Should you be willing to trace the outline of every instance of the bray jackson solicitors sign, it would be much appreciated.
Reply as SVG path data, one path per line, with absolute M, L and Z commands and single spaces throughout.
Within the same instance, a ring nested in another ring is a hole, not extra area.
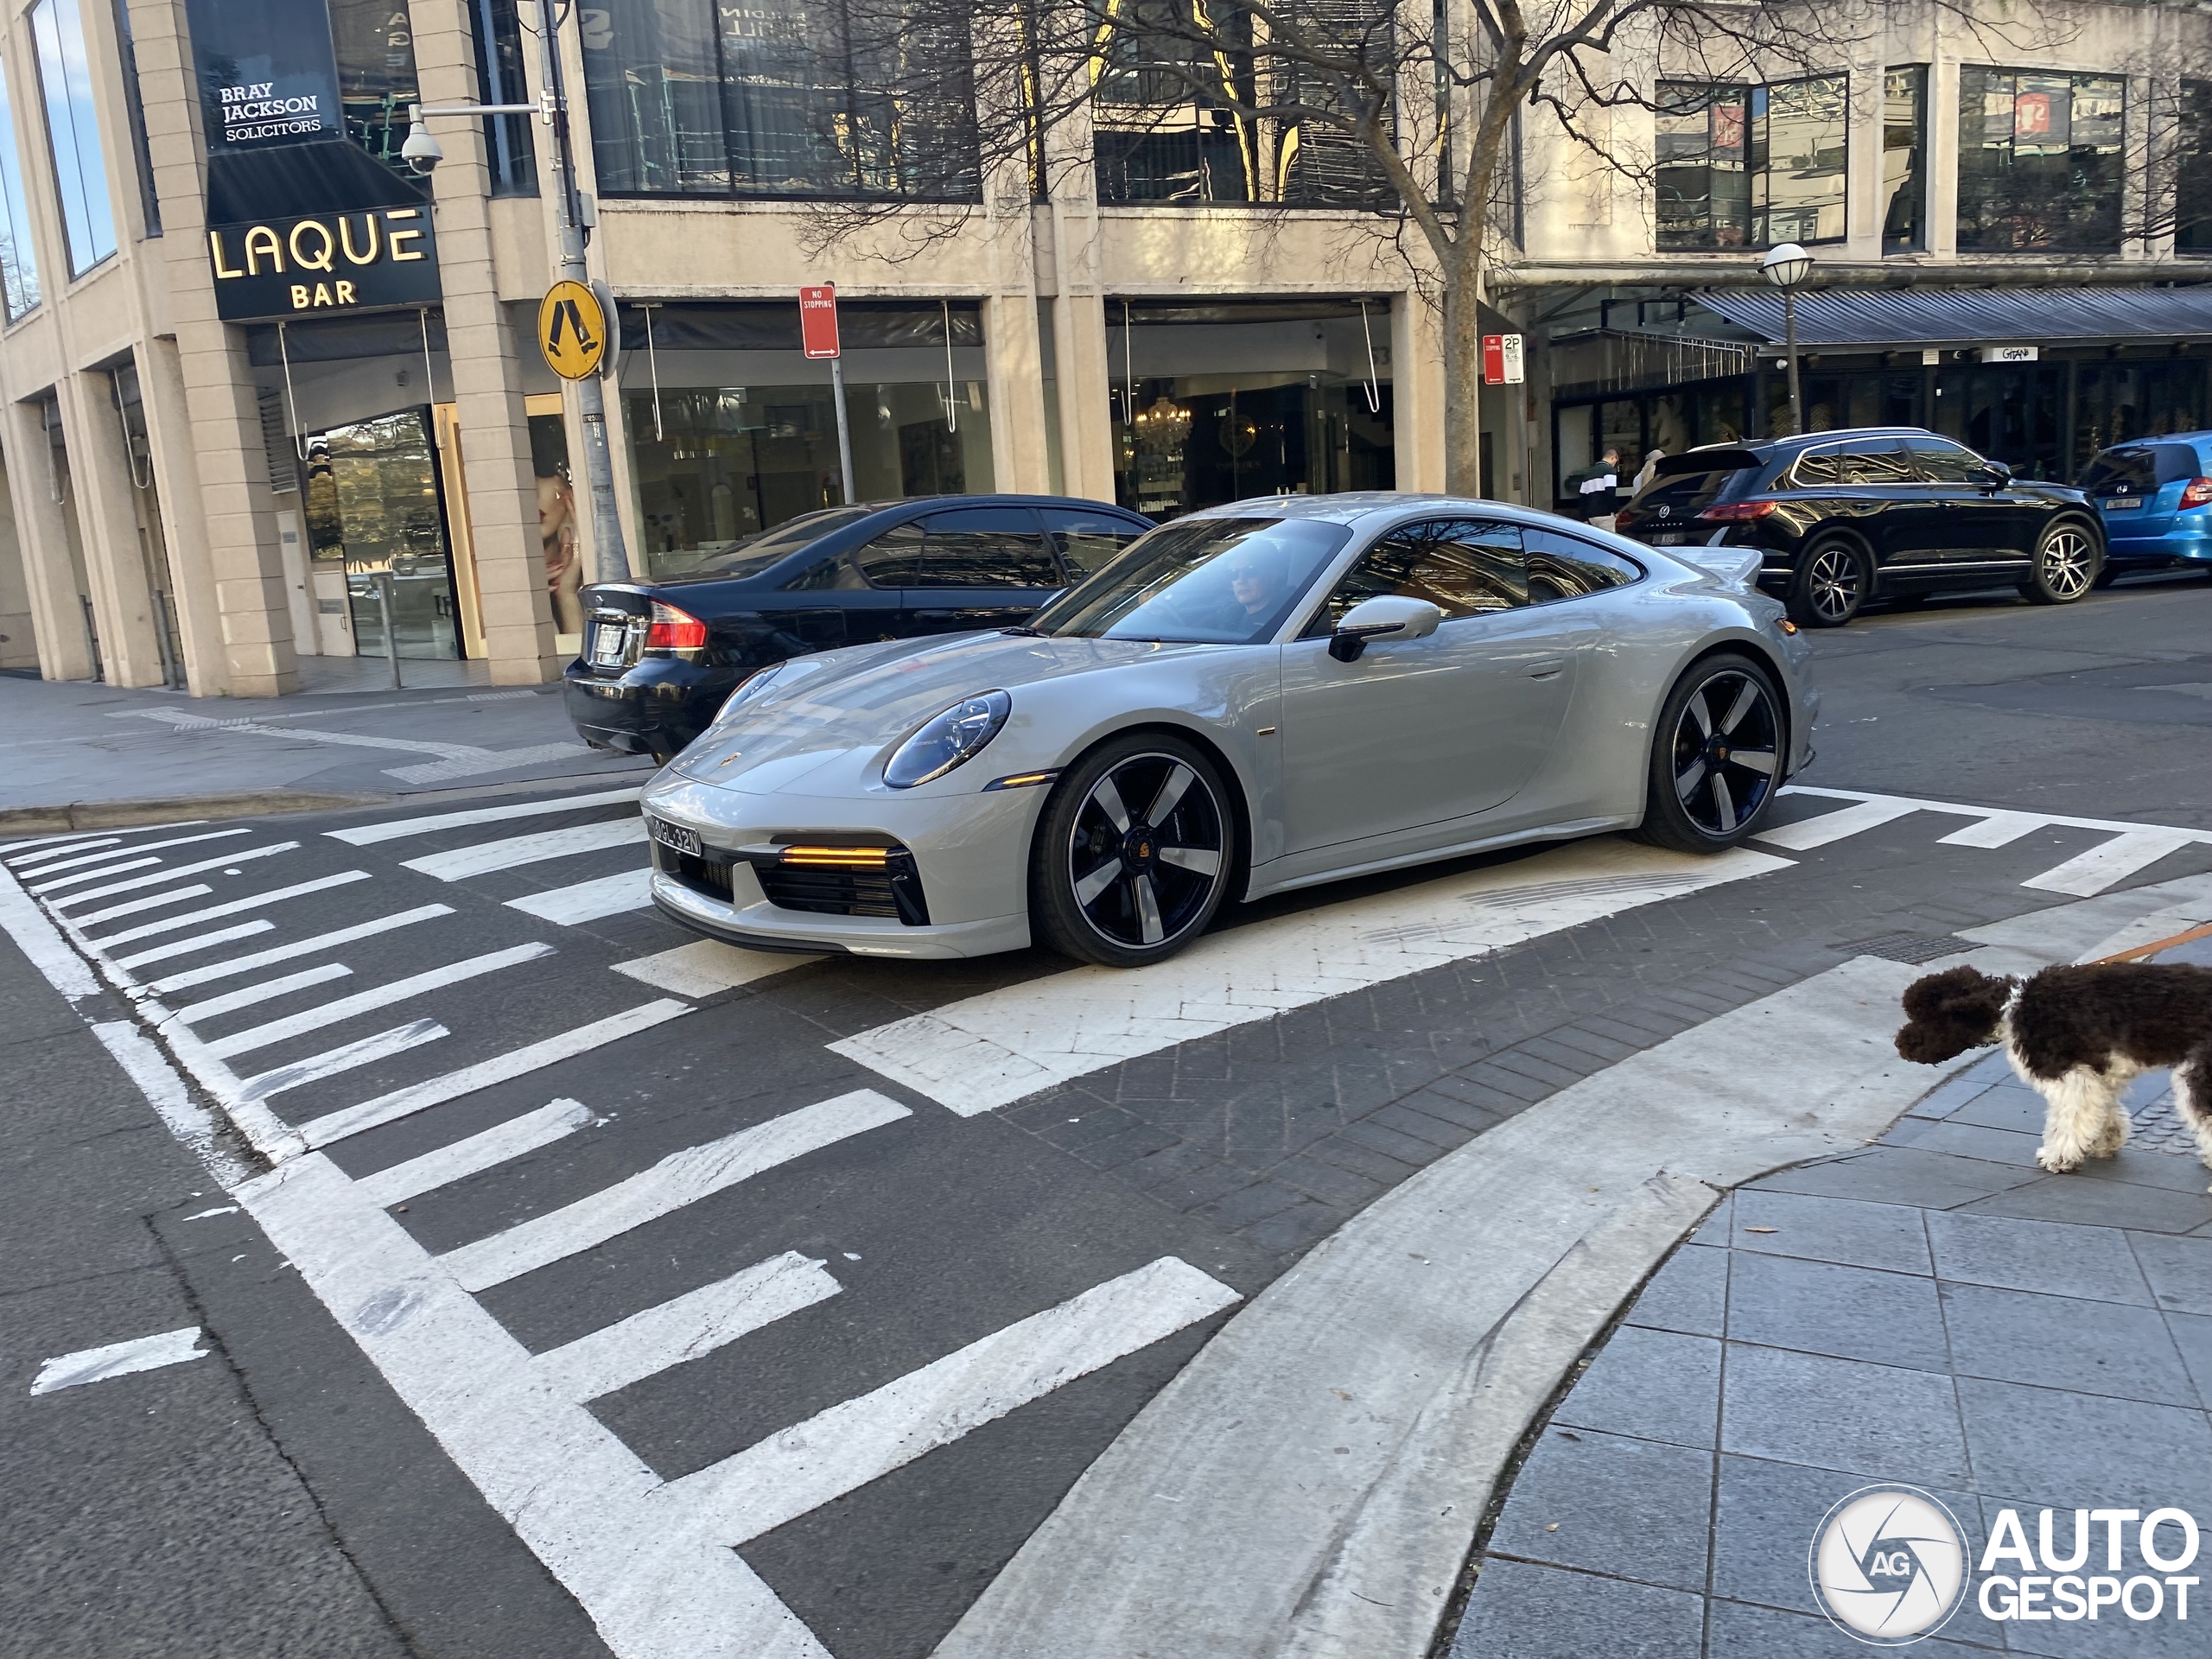
M 387 207 L 210 229 L 209 242 L 220 315 L 226 319 L 296 315 L 373 306 L 435 302 L 442 296 L 436 265 L 431 256 L 429 213 L 416 207 Z
M 383 307 L 433 304 L 442 297 L 429 200 L 423 188 L 383 165 L 346 137 L 327 0 L 187 0 L 208 158 L 208 242 L 219 315 L 228 321 L 295 317 Z

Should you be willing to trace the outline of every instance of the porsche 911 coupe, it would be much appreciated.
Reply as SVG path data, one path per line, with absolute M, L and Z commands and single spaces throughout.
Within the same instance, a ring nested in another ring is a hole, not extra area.
M 891 641 L 792 658 L 755 673 L 645 792 L 658 906 L 692 931 L 747 947 L 914 957 L 970 957 L 1043 944 L 1080 962 L 1140 966 L 1183 949 L 1227 902 L 1518 843 L 1624 830 L 1686 852 L 1719 852 L 1758 831 L 1783 781 L 1807 763 L 1816 698 L 1805 679 L 1806 645 L 1738 549 L 1655 550 L 1547 514 L 1484 500 L 1373 493 L 1247 500 L 1188 515 L 1144 536 L 1019 627 Z

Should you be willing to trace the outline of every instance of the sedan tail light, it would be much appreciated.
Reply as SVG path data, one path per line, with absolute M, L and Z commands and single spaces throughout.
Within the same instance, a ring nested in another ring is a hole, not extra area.
M 1700 512 L 1697 517 L 1703 521 L 1729 523 L 1756 521 L 1773 512 L 1779 504 L 1773 499 L 1747 499 L 1713 505 Z
M 654 600 L 645 645 L 647 650 L 694 650 L 704 648 L 708 642 L 708 627 L 704 622 L 681 609 Z
M 2212 478 L 2200 477 L 2192 478 L 2185 486 L 2179 498 L 2178 510 L 2187 510 L 2202 507 L 2212 504 Z

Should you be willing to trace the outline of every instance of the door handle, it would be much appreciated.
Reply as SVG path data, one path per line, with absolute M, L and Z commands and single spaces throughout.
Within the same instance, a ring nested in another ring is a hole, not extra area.
M 1528 671 L 1530 677 L 1539 679 L 1548 679 L 1555 677 L 1562 672 L 1567 664 L 1565 658 L 1556 658 L 1541 660 L 1530 665 Z

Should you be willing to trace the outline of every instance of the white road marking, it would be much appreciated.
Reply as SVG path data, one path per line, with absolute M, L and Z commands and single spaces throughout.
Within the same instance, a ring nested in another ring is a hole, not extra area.
M 405 861 L 404 868 L 449 882 L 518 865 L 644 842 L 647 833 L 642 818 L 622 818 L 602 823 L 482 842 Z
M 253 1171 L 225 1144 L 221 1126 L 213 1111 L 190 1093 L 177 1073 L 141 1027 L 125 1020 L 94 1023 L 92 1030 L 155 1109 L 177 1140 L 200 1159 L 227 1186 L 247 1178 Z
M 205 883 L 194 883 L 180 888 L 102 909 L 73 919 L 73 925 L 80 929 L 98 925 L 107 920 L 166 907 L 195 898 L 207 896 L 213 888 Z
M 446 1027 L 432 1020 L 422 1019 L 243 1079 L 238 1086 L 238 1100 L 247 1104 L 264 1102 L 275 1095 L 398 1055 L 451 1034 Z
M 229 1205 L 214 1207 L 187 1216 L 183 1219 L 187 1221 L 193 1221 L 209 1218 L 226 1214 L 240 1213 L 240 1205 Z
M 89 881 L 99 880 L 116 874 L 162 864 L 165 861 L 159 855 L 127 859 L 119 863 L 109 862 L 101 868 L 50 880 L 38 880 L 31 882 L 29 891 L 42 895 Z
M 555 954 L 552 945 L 532 942 L 441 966 L 261 1025 L 234 1033 L 207 1043 L 208 1052 L 219 1058 L 227 1058 L 452 985 Z
M 2170 854 L 2204 839 L 2200 833 L 2190 830 L 2144 829 L 2120 835 L 2084 851 L 2021 884 L 2028 887 L 2086 897 L 2096 894 Z
M 664 990 L 688 997 L 702 998 L 822 959 L 818 956 L 752 950 L 711 940 L 701 940 L 640 958 L 612 964 L 613 971 Z
M 56 990 L 73 1003 L 99 994 L 101 988 L 89 964 L 68 946 L 63 937 L 12 876 L 0 877 L 0 924 L 31 963 Z
M 232 853 L 222 857 L 181 866 L 46 901 L 55 907 L 79 904 L 119 893 L 140 890 L 187 876 L 296 850 L 301 844 L 296 842 L 285 842 Z
M 275 924 L 266 920 L 257 920 L 195 936 L 156 948 L 116 959 L 118 968 L 130 969 L 273 931 Z
M 431 763 L 385 769 L 387 774 L 410 782 L 425 782 L 476 775 L 588 753 L 588 746 L 575 742 L 563 742 L 501 752 L 474 746 L 374 736 L 353 733 L 263 724 L 250 719 L 219 720 L 175 709 L 126 710 L 124 716 L 149 719 L 181 729 L 249 734 L 338 746 L 428 754 L 441 758 Z
M 1286 1011 L 1691 892 L 1788 868 L 1789 861 L 1743 849 L 1704 859 L 1608 838 L 1211 934 L 1169 960 L 1140 970 L 1083 968 L 982 994 L 828 1045 L 830 1050 L 925 1093 L 963 1116 L 992 1109 L 1090 1071 Z
M 343 963 L 329 963 L 228 992 L 175 1010 L 169 1018 L 185 1026 L 274 999 L 331 980 L 352 976 L 353 969 Z
M 298 1134 L 308 1147 L 321 1147 L 356 1134 L 528 1073 L 615 1041 L 693 1011 L 689 1004 L 664 998 L 353 1106 L 333 1111 L 300 1126 Z
M 513 1160 L 604 1121 L 577 1101 L 563 1098 L 448 1145 L 356 1179 L 356 1188 L 385 1208 Z
M 390 840 L 471 826 L 638 800 L 641 791 L 631 788 L 537 800 L 509 805 L 471 810 L 385 822 L 327 833 L 330 837 L 354 845 L 366 845 Z
M 378 935 L 418 922 L 454 913 L 450 906 L 433 904 L 330 931 L 286 945 L 188 970 L 153 982 L 147 988 L 156 994 L 163 994 Z
M 89 945 L 102 949 L 251 911 L 286 899 L 371 879 L 370 873 L 354 869 L 249 897 L 101 938 L 86 939 Z M 76 919 L 79 926 L 89 925 L 96 918 L 89 917 Z
M 170 1365 L 204 1357 L 207 1351 L 196 1346 L 203 1332 L 195 1326 L 95 1348 L 45 1361 L 29 1391 L 37 1395 L 105 1379 Z
M 651 906 L 651 871 L 650 868 L 627 871 L 507 901 L 507 906 L 555 924 L 573 925 Z
M 848 1400 L 700 1471 L 670 1484 L 669 1497 L 697 1505 L 712 1536 L 739 1546 L 839 1497 L 1064 1385 L 1235 1305 L 1239 1294 L 1178 1258 L 1168 1255 L 1011 1325 L 863 1395 Z
M 10 842 L 10 847 L 39 847 L 37 851 L 11 852 L 3 861 L 10 868 L 30 873 L 29 868 L 73 852 L 120 844 L 122 836 L 111 835 L 103 836 L 77 836 L 40 839 L 28 842 Z M 61 844 L 40 846 L 40 841 L 52 841 Z
M 439 1261 L 464 1288 L 479 1292 L 582 1252 L 771 1169 L 841 1141 L 911 1116 L 911 1109 L 872 1090 L 861 1090 L 797 1110 L 713 1141 L 674 1153 L 651 1167 L 580 1200 L 441 1255 Z
M 537 1357 L 534 1368 L 542 1381 L 563 1398 L 590 1401 L 716 1350 L 768 1324 L 838 1294 L 842 1287 L 819 1261 L 786 1251 L 724 1279 L 645 1311 Z
M 610 1649 L 623 1659 L 830 1659 L 825 1649 L 735 1551 L 696 1531 L 686 1509 L 667 1503 L 661 1478 L 586 1408 L 538 1385 L 529 1351 L 443 1272 L 391 1217 L 365 1198 L 323 1155 L 310 1154 L 238 1189 L 236 1194 L 304 1280 L 523 1541 L 585 1607 Z
M 158 841 L 135 842 L 121 854 L 109 853 L 91 854 L 41 864 L 33 874 L 41 878 L 63 869 L 99 863 L 120 856 L 156 851 L 166 848 L 251 834 L 254 831 L 250 828 L 243 827 Z M 43 891 L 43 887 L 35 887 L 33 891 Z
M 1801 821 L 1760 832 L 1753 838 L 1763 843 L 1794 851 L 1811 850 L 1869 830 L 1920 810 L 1916 803 L 1893 801 L 1868 801 L 1814 818 Z
M 563 741 L 504 751 L 479 750 L 474 755 L 457 756 L 442 760 L 384 769 L 385 774 L 408 783 L 421 784 L 458 779 L 589 754 L 589 746 L 576 742 Z
M 2039 828 L 2044 828 L 2050 821 L 2039 815 L 2014 811 L 1996 811 L 1962 829 L 1939 837 L 1938 843 L 1988 849 L 2004 847 Z

